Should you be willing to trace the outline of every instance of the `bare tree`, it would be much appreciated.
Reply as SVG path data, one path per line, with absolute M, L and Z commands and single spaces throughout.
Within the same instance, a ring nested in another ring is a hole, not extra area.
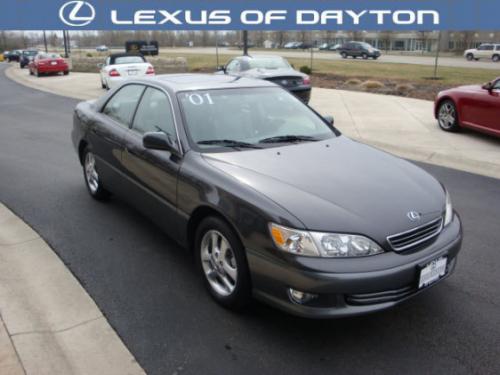
M 418 40 L 422 42 L 422 49 L 421 51 L 423 55 L 426 50 L 427 50 L 427 43 L 430 37 L 431 32 L 429 31 L 421 30 L 423 31 L 418 31 Z
M 460 41 L 464 49 L 466 49 L 471 48 L 474 40 L 475 34 L 475 32 L 473 31 L 463 31 L 458 34 L 461 36 L 461 40 Z
M 390 48 L 391 50 L 392 39 L 393 35 L 391 31 L 380 31 L 378 35 L 379 41 L 382 41 L 384 44 L 384 48 L 387 54 Z

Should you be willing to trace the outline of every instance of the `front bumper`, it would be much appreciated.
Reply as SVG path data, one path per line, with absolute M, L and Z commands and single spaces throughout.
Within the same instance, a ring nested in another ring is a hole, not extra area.
M 255 297 L 291 314 L 311 318 L 327 318 L 351 316 L 384 310 L 418 294 L 430 287 L 418 289 L 419 269 L 436 258 L 447 257 L 448 263 L 445 275 L 432 285 L 433 286 L 451 275 L 456 265 L 456 258 L 461 246 L 462 234 L 460 219 L 456 214 L 454 219 L 430 245 L 415 252 L 403 253 L 388 252 L 371 257 L 352 259 L 310 258 L 277 254 L 273 255 L 247 249 L 247 257 L 252 277 Z M 306 304 L 299 304 L 292 302 L 287 292 L 289 288 L 309 293 L 318 294 L 317 298 Z

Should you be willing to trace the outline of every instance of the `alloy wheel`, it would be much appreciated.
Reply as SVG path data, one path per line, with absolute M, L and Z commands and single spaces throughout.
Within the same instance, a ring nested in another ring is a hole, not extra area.
M 202 268 L 209 283 L 214 292 L 222 297 L 226 297 L 232 294 L 236 287 L 238 274 L 236 259 L 230 244 L 228 240 L 218 231 L 213 229 L 207 231 L 203 236 L 200 247 Z
M 456 122 L 456 112 L 455 108 L 452 103 L 448 102 L 444 102 L 441 106 L 439 110 L 438 119 L 439 117 L 439 123 L 441 127 L 447 130 L 452 129 Z
M 85 176 L 87 184 L 91 193 L 96 194 L 99 188 L 99 177 L 97 171 L 95 167 L 95 159 L 94 155 L 90 152 L 88 152 L 85 157 L 84 167 L 85 169 Z

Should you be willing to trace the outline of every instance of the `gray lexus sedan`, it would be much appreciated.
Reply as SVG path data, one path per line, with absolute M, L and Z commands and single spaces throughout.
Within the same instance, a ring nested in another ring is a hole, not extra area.
M 72 139 L 82 165 L 85 184 L 91 196 L 98 200 L 107 199 L 112 194 L 123 197 L 193 254 L 208 290 L 216 301 L 229 308 L 241 309 L 254 297 L 292 314 L 315 318 L 336 317 L 367 313 L 385 309 L 416 295 L 448 277 L 454 270 L 462 238 L 461 221 L 454 211 L 447 191 L 435 178 L 411 163 L 345 137 L 334 127 L 332 118 L 321 116 L 286 90 L 270 82 L 222 75 L 185 74 L 160 76 L 127 82 L 97 100 L 79 103 L 75 110 Z

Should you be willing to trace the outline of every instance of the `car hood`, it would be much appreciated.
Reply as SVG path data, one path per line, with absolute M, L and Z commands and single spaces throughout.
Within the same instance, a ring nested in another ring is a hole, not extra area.
M 251 69 L 240 73 L 240 75 L 245 77 L 252 78 L 265 79 L 281 77 L 297 77 L 304 78 L 306 75 L 293 69 L 269 69 L 257 68 L 255 69 Z
M 451 91 L 469 91 L 467 92 L 474 91 L 483 91 L 482 86 L 480 85 L 463 85 L 465 86 L 461 86 L 448 90 Z
M 441 184 L 429 174 L 411 163 L 345 137 L 341 136 L 329 140 L 291 145 L 268 149 L 204 154 L 205 160 L 213 166 L 234 177 L 242 183 L 263 194 L 284 208 L 301 221 L 306 229 L 321 231 L 333 231 L 347 233 L 361 233 L 383 242 L 386 236 L 413 228 L 442 215 L 445 204 L 445 193 Z M 406 215 L 411 211 L 416 211 L 422 214 L 422 219 L 418 222 L 411 222 Z

